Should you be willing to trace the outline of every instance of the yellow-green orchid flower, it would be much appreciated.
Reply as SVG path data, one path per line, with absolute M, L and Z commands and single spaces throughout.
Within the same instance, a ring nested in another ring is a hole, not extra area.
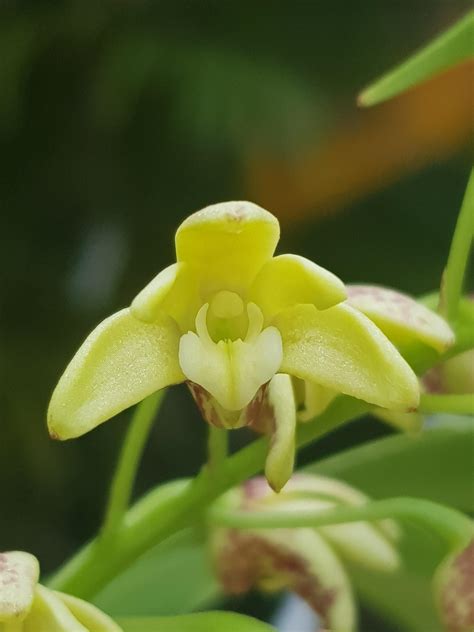
M 177 262 L 161 272 L 135 298 L 130 306 L 107 318 L 91 333 L 66 369 L 53 394 L 47 416 L 51 435 L 60 439 L 76 438 L 157 390 L 186 380 L 207 422 L 220 427 L 265 426 L 273 435 L 266 473 L 275 489 L 280 489 L 291 473 L 296 413 L 290 376 L 394 410 L 416 409 L 420 397 L 416 377 L 399 352 L 371 320 L 345 302 L 346 292 L 342 280 L 308 260 L 290 253 L 273 257 L 279 237 L 279 223 L 273 215 L 250 202 L 229 202 L 210 206 L 188 217 L 176 233 Z
M 395 545 L 399 535 L 398 525 L 391 520 L 383 520 L 372 523 L 364 521 L 316 528 L 300 527 L 289 529 L 278 528 L 238 529 L 217 526 L 211 533 L 210 546 L 216 573 L 224 591 L 231 594 L 241 594 L 255 587 L 271 592 L 288 589 L 300 595 L 318 614 L 326 628 L 348 632 L 356 628 L 356 609 L 350 581 L 344 565 L 345 560 L 380 573 L 394 572 L 400 564 L 399 556 Z M 217 503 L 220 510 L 283 513 L 322 512 L 341 506 L 361 506 L 369 500 L 364 494 L 342 482 L 325 477 L 299 474 L 292 477 L 280 494 L 274 494 L 263 478 L 255 478 L 225 494 Z
M 94 606 L 80 599 L 58 592 L 50 590 L 38 583 L 39 575 L 39 561 L 31 554 L 19 551 L 0 553 L 0 632 L 121 632 L 121 628 L 105 614 Z

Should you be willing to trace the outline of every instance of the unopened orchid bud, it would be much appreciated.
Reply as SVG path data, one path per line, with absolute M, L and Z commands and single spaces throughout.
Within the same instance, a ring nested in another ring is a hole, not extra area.
M 391 572 L 399 566 L 399 558 L 394 544 L 398 537 L 398 526 L 389 519 L 373 523 L 359 522 L 315 528 L 308 527 L 284 528 L 215 528 L 212 537 L 212 549 L 217 574 L 225 591 L 229 593 L 242 593 L 254 586 L 267 591 L 288 589 L 300 595 L 318 614 L 325 626 L 332 630 L 354 630 L 356 615 L 351 585 L 344 566 L 345 560 L 383 572 Z M 241 487 L 230 491 L 219 500 L 219 507 L 224 511 L 277 512 L 281 514 L 296 512 L 323 512 L 341 506 L 361 506 L 369 500 L 365 495 L 341 482 L 324 477 L 309 475 L 294 475 L 279 495 L 275 494 L 263 478 L 252 479 Z

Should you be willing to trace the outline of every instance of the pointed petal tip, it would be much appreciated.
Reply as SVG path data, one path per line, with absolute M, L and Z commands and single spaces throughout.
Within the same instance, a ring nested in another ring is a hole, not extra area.
M 358 94 L 356 99 L 356 103 L 358 107 L 367 107 L 371 105 L 370 94 L 368 90 L 364 90 Z

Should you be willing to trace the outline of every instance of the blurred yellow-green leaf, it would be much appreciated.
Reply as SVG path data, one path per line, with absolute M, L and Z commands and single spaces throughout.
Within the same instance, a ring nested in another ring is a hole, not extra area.
M 364 90 L 359 97 L 358 101 L 360 105 L 371 106 L 384 101 L 428 79 L 434 75 L 458 63 L 474 56 L 474 11 L 471 11 L 453 26 L 396 68 L 383 76 Z

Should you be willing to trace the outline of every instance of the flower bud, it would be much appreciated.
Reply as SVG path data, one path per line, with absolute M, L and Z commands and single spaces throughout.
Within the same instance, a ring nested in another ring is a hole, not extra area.
M 472 632 L 474 628 L 474 540 L 472 540 L 466 548 L 453 554 L 443 562 L 436 574 L 434 583 L 436 596 L 440 615 L 447 632 Z
M 286 528 L 250 528 L 246 529 L 218 528 L 212 533 L 211 546 L 217 575 L 225 591 L 232 594 L 243 593 L 255 586 L 261 590 L 273 592 L 288 588 L 304 599 L 315 611 L 329 629 L 349 631 L 355 629 L 356 611 L 350 582 L 343 563 L 345 560 L 380 571 L 394 571 L 400 562 L 393 542 L 398 538 L 398 527 L 390 519 L 372 523 L 360 522 L 315 528 L 308 527 Z M 358 506 L 367 502 L 367 497 L 344 483 L 319 476 L 294 475 L 278 495 L 273 492 L 263 478 L 252 479 L 241 487 L 230 491 L 219 502 L 222 510 L 286 512 L 322 512 L 340 506 Z

